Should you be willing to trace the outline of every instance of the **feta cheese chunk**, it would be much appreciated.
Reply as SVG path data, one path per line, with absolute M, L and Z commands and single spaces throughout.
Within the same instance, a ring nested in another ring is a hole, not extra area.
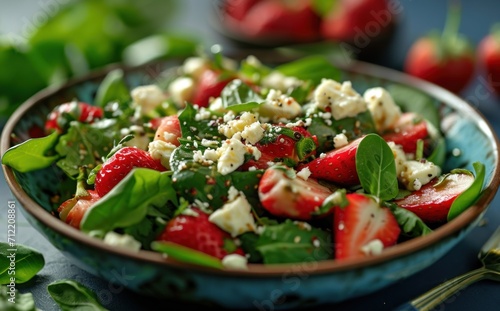
M 220 208 L 214 211 L 209 217 L 209 221 L 215 224 L 223 230 L 231 234 L 232 237 L 235 237 L 246 232 L 256 230 L 256 225 L 251 211 L 251 207 L 244 195 L 241 192 L 236 199 L 225 204 Z
M 171 143 L 168 143 L 164 141 L 160 140 L 155 140 L 151 142 L 150 142 L 148 146 L 148 152 L 151 156 L 152 158 L 156 160 L 160 160 L 161 164 L 166 168 L 169 169 L 170 167 L 170 158 L 173 152 L 177 147 Z
M 110 232 L 107 232 L 103 240 L 105 244 L 122 248 L 128 249 L 134 251 L 139 251 L 141 248 L 141 243 L 133 238 L 132 236 L 125 234 L 120 234 L 113 231 L 108 231 Z
M 139 106 L 142 114 L 148 114 L 165 101 L 167 97 L 159 86 L 155 85 L 146 85 L 142 86 L 135 87 L 131 92 L 131 96 L 133 100 L 134 105 Z
M 401 146 L 402 145 L 397 145 L 393 142 L 388 142 L 388 145 L 391 149 L 394 156 L 396 168 L 396 172 L 397 176 L 401 176 L 401 174 L 405 169 L 405 164 L 407 160 L 406 155 L 403 150 Z
M 182 68 L 183 72 L 187 75 L 188 75 L 194 79 L 199 79 L 201 75 L 208 67 L 209 66 L 209 62 L 205 59 L 201 57 L 188 57 L 184 62 Z
M 373 117 L 377 131 L 381 131 L 393 128 L 396 122 L 401 116 L 401 110 L 399 106 L 395 103 L 392 97 L 388 91 L 381 87 L 377 87 L 366 90 L 363 96 Z
M 297 176 L 298 177 L 304 180 L 307 180 L 310 176 L 312 174 L 309 168 L 308 167 L 304 167 L 296 174 Z
M 282 91 L 287 91 L 288 89 L 297 87 L 303 84 L 303 81 L 295 77 L 287 76 L 278 71 L 273 71 L 262 79 L 262 85 L 265 87 Z
M 248 263 L 248 259 L 244 256 L 237 254 L 229 254 L 223 257 L 221 262 L 224 267 L 228 269 L 245 270 L 249 269 L 248 268 L 247 263 Z
M 424 185 L 430 182 L 432 179 L 441 174 L 441 168 L 433 163 L 429 161 L 422 160 L 422 161 L 409 160 L 405 162 L 403 170 L 398 177 L 399 181 L 407 188 L 407 190 L 413 191 L 418 190 Z
M 253 145 L 260 141 L 264 136 L 265 131 L 260 122 L 256 121 L 249 125 L 245 126 L 244 130 L 241 133 L 241 137 L 247 141 L 245 142 L 247 142 Z
M 346 135 L 342 133 L 341 134 L 337 134 L 333 139 L 334 144 L 334 148 L 337 149 L 345 146 L 349 143 Z
M 279 90 L 271 89 L 268 94 L 265 101 L 262 104 L 259 109 L 261 116 L 265 118 L 270 118 L 274 121 L 289 120 L 293 119 L 301 113 L 301 107 L 293 97 L 290 97 L 284 94 Z
M 225 118 L 225 124 L 221 124 L 218 129 L 220 133 L 225 135 L 227 138 L 231 138 L 238 133 L 242 133 L 247 126 L 251 126 L 253 123 L 258 122 L 258 117 L 254 114 L 249 112 L 245 112 L 238 118 L 232 118 L 234 119 Z M 257 124 L 260 126 L 260 123 Z
M 374 239 L 363 246 L 361 247 L 361 251 L 366 255 L 377 255 L 381 254 L 384 248 L 383 242 L 379 239 Z
M 218 159 L 217 168 L 218 172 L 224 175 L 228 174 L 236 170 L 240 166 L 244 163 L 244 158 L 247 148 L 239 139 L 232 138 L 225 141 L 220 148 L 217 149 Z
M 194 93 L 195 88 L 195 84 L 192 78 L 186 77 L 179 77 L 170 84 L 168 88 L 168 93 L 173 100 L 182 107 L 185 106 L 185 103 L 190 100 Z
M 346 81 L 341 84 L 331 79 L 323 79 L 320 85 L 314 90 L 314 100 L 316 107 L 325 110 L 329 108 L 334 119 L 339 120 L 348 117 L 353 117 L 367 110 L 367 105 L 364 99 L 353 89 L 350 81 Z

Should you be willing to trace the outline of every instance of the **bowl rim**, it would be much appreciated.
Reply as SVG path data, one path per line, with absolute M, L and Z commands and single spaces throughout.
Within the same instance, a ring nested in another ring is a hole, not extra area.
M 248 269 L 216 269 L 177 261 L 166 257 L 159 253 L 142 250 L 136 252 L 116 247 L 110 247 L 101 240 L 91 237 L 59 220 L 31 199 L 16 181 L 13 170 L 9 167 L 2 165 L 7 184 L 14 195 L 20 202 L 23 209 L 38 221 L 52 230 L 65 237 L 101 252 L 149 264 L 195 271 L 232 277 L 259 278 L 281 276 L 295 270 L 298 264 L 303 271 L 311 275 L 327 274 L 343 272 L 355 269 L 367 268 L 386 263 L 393 259 L 407 256 L 431 246 L 440 240 L 451 237 L 472 223 L 485 212 L 495 196 L 500 184 L 500 156 L 498 151 L 500 144 L 499 140 L 494 130 L 489 122 L 480 111 L 458 96 L 436 85 L 393 69 L 352 59 L 348 64 L 332 61 L 339 69 L 374 77 L 411 86 L 455 108 L 466 111 L 477 122 L 483 133 L 493 141 L 496 164 L 491 179 L 485 182 L 487 186 L 478 200 L 458 217 L 434 230 L 431 234 L 413 239 L 386 249 L 380 255 L 343 261 L 329 260 L 316 262 L 310 265 L 301 265 L 301 263 L 264 265 L 265 264 L 248 264 Z M 148 70 L 148 66 L 155 66 L 169 62 L 164 60 L 131 67 L 120 64 L 112 64 L 93 71 L 86 75 L 71 79 L 59 86 L 48 87 L 35 94 L 24 102 L 9 118 L 2 131 L 0 149 L 0 154 L 4 154 L 10 146 L 10 136 L 16 125 L 25 113 L 40 101 L 79 84 L 90 80 L 103 78 L 109 71 L 118 68 L 128 72 Z

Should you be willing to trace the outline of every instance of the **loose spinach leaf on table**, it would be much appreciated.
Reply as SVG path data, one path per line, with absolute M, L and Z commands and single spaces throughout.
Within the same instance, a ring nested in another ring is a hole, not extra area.
M 9 287 L 5 286 L 0 286 L 0 310 L 5 311 L 40 311 L 40 309 L 36 308 L 35 302 L 31 293 L 21 293 L 16 289 L 12 292 Z
M 67 279 L 64 279 L 53 282 L 48 285 L 47 290 L 50 295 L 58 305 L 62 311 L 84 310 L 105 311 L 109 310 L 102 306 L 96 294 L 83 285 L 75 281 Z
M 35 249 L 21 244 L 11 245 L 8 243 L 0 242 L 0 284 L 7 284 L 11 283 L 11 278 L 14 277 L 16 283 L 24 283 L 30 280 L 44 267 L 45 263 L 43 255 Z M 13 266 L 10 265 L 13 261 L 15 269 L 8 269 Z

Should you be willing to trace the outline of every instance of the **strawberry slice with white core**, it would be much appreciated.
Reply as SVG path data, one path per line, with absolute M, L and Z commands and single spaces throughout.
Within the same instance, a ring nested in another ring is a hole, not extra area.
M 345 195 L 349 203 L 346 207 L 335 207 L 334 212 L 334 226 L 335 258 L 340 260 L 378 254 L 382 249 L 396 244 L 401 230 L 396 219 L 390 210 L 386 207 L 382 207 L 372 198 L 362 194 L 353 193 Z
M 308 220 L 312 218 L 312 213 L 316 211 L 321 206 L 324 201 L 332 192 L 332 191 L 311 178 L 304 179 L 295 175 L 292 170 L 282 166 L 273 166 L 266 170 L 259 183 L 258 192 L 260 200 L 263 206 L 267 211 L 276 216 L 300 220 Z

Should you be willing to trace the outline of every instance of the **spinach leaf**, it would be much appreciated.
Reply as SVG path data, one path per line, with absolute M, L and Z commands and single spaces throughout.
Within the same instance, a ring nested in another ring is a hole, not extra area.
M 333 249 L 331 239 L 331 233 L 317 228 L 310 228 L 299 224 L 289 219 L 280 224 L 266 226 L 255 245 L 256 249 L 262 254 L 264 264 L 308 262 L 331 259 L 333 255 Z
M 104 107 L 110 102 L 127 103 L 131 101 L 131 97 L 129 89 L 124 79 L 124 73 L 122 69 L 116 69 L 109 72 L 100 84 L 95 97 L 94 104 L 97 106 Z
M 442 167 L 446 159 L 446 142 L 444 138 L 442 137 L 438 137 L 433 151 L 427 158 L 427 160 L 437 165 L 438 166 Z
M 144 168 L 135 168 L 106 195 L 102 198 L 87 212 L 82 221 L 81 226 L 81 231 L 88 232 L 95 230 L 109 231 L 118 228 L 130 226 L 141 222 L 147 214 L 149 206 L 161 206 L 170 201 L 177 204 L 177 198 L 172 187 L 172 182 L 170 178 L 169 172 L 160 172 L 155 170 Z
M 474 162 L 473 167 L 475 171 L 475 179 L 471 186 L 458 196 L 452 204 L 447 217 L 448 221 L 452 220 L 459 215 L 474 203 L 479 196 L 482 191 L 485 177 L 485 165 L 479 162 Z
M 370 112 L 366 111 L 357 115 L 356 117 L 349 117 L 338 120 L 333 119 L 333 118 L 326 120 L 320 116 L 316 116 L 312 115 L 311 119 L 311 123 L 307 130 L 313 135 L 316 135 L 318 140 L 318 152 L 325 152 L 334 149 L 333 139 L 336 135 L 341 133 L 345 134 L 349 141 L 351 141 L 364 135 L 370 133 L 376 133 L 376 130 L 374 122 Z
M 54 148 L 59 138 L 59 134 L 55 132 L 45 137 L 37 138 L 33 138 L 10 148 L 5 152 L 2 158 L 2 164 L 10 167 L 22 173 L 45 168 L 49 166 L 61 157 L 57 155 L 46 156 L 46 154 Z
M 119 127 L 115 121 L 111 119 L 104 119 L 91 124 L 86 124 L 78 122 L 71 122 L 67 133 L 61 136 L 58 143 L 55 148 L 58 153 L 62 158 L 57 162 L 57 166 L 61 168 L 68 176 L 77 176 L 79 172 L 79 167 L 86 166 L 91 169 L 102 163 L 102 158 L 106 156 L 113 147 L 115 141 L 118 141 L 120 137 Z
M 97 295 L 83 285 L 75 281 L 67 279 L 63 279 L 50 283 L 47 288 L 48 292 L 61 309 L 63 311 L 85 310 L 106 311 L 108 310 L 101 305 L 98 299 Z
M 249 111 L 255 108 L 258 108 L 259 106 L 264 100 L 257 94 L 245 83 L 239 79 L 235 79 L 225 86 L 221 93 L 221 97 L 223 106 L 227 109 L 237 112 L 245 111 Z
M 167 255 L 167 256 L 179 261 L 187 263 L 205 266 L 218 269 L 222 269 L 223 267 L 221 261 L 217 258 L 196 250 L 189 248 L 185 247 L 181 245 L 169 242 L 162 242 L 156 241 L 151 243 L 151 248 L 156 251 Z
M 13 245 L 4 242 L 0 242 L 0 284 L 7 284 L 11 283 L 11 278 L 15 278 L 15 283 L 25 283 L 31 279 L 44 267 L 45 263 L 43 255 L 33 248 L 19 244 Z M 10 265 L 15 262 L 14 266 Z M 15 266 L 15 269 L 10 268 Z
M 276 67 L 275 69 L 285 75 L 295 77 L 301 80 L 311 80 L 316 85 L 320 83 L 323 78 L 327 78 L 337 80 L 339 80 L 341 76 L 341 71 L 337 68 L 324 56 L 317 55 L 315 56 L 308 56 Z
M 404 234 L 409 237 L 414 237 L 423 236 L 432 232 L 432 231 L 417 215 L 410 211 L 406 209 L 402 208 L 397 205 L 393 203 L 388 202 L 384 202 L 384 205 L 389 208 L 395 217 L 398 223 Z
M 193 107 L 194 106 L 188 104 L 179 115 L 179 120 L 183 139 L 184 138 L 190 137 L 193 139 L 200 141 L 204 138 L 210 140 L 221 140 L 226 138 L 222 135 L 218 132 L 218 121 L 214 115 L 210 118 L 201 120 L 197 120 L 196 115 L 198 114 L 198 110 Z
M 391 149 L 383 139 L 378 134 L 368 134 L 361 141 L 356 152 L 356 169 L 363 189 L 368 193 L 374 195 L 382 200 L 389 200 L 394 198 L 398 193 L 398 184 L 394 156 Z
M 41 311 L 36 308 L 32 293 L 27 293 L 23 294 L 19 293 L 17 289 L 10 291 L 11 287 L 4 286 L 0 286 L 0 310 L 5 311 Z
M 396 103 L 400 106 L 403 111 L 414 112 L 423 117 L 434 125 L 438 130 L 440 127 L 440 120 L 439 113 L 433 98 L 426 94 L 418 90 L 404 85 L 393 83 L 388 86 L 387 89 Z

